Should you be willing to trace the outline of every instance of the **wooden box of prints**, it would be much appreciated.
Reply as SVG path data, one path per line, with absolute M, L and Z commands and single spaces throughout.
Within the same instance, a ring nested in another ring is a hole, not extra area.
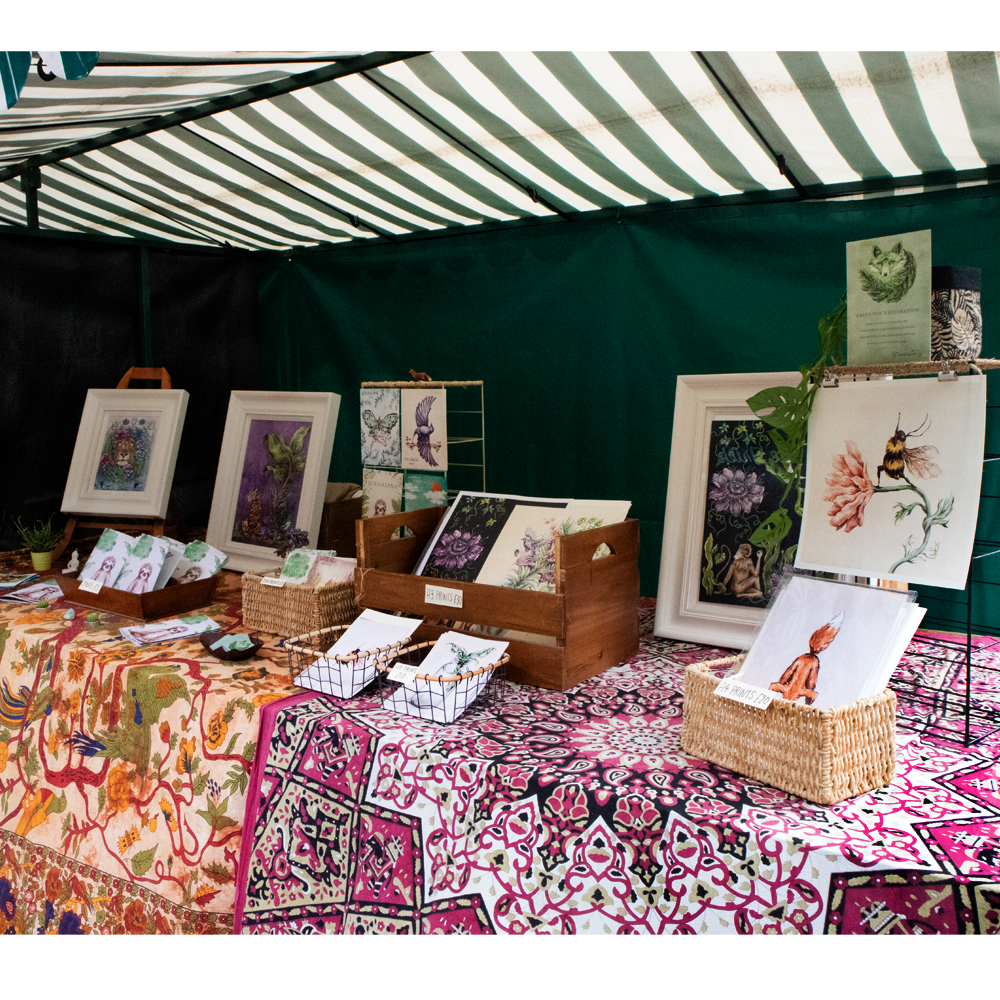
M 289 638 L 335 626 L 349 624 L 360 612 L 355 596 L 355 582 L 334 583 L 316 587 L 284 582 L 280 587 L 263 581 L 277 579 L 282 569 L 278 568 L 266 573 L 245 572 L 242 578 L 243 620 L 244 626 Z
M 57 574 L 55 578 L 67 601 L 73 603 L 143 621 L 147 621 L 180 616 L 210 604 L 221 577 L 217 574 L 183 584 L 171 583 L 160 589 L 138 594 L 103 586 L 96 594 L 80 589 L 80 582 L 73 577 Z
M 444 513 L 444 507 L 433 507 L 357 521 L 358 567 L 355 578 L 359 606 L 429 618 L 414 632 L 414 639 L 435 639 L 450 628 L 463 632 L 463 623 L 509 631 L 498 637 L 509 642 L 507 676 L 512 681 L 563 691 L 634 655 L 638 651 L 639 527 L 635 519 L 555 538 L 555 594 L 411 575 L 414 567 Z M 427 601 L 428 591 L 445 590 L 461 605 L 446 606 Z M 612 554 L 596 559 L 592 558 L 599 547 L 607 544 Z M 412 533 L 405 537 L 393 537 L 404 525 Z
M 782 700 L 773 701 L 766 709 L 755 708 L 714 694 L 720 680 L 712 671 L 736 662 L 735 656 L 688 665 L 685 676 L 681 745 L 685 752 L 819 804 L 832 804 L 890 784 L 895 773 L 896 694 L 892 690 L 831 709 L 819 709 Z

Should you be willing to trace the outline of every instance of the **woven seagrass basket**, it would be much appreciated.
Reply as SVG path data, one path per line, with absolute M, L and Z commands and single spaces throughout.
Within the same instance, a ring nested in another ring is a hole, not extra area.
M 275 578 L 280 575 L 280 568 L 264 574 L 245 572 L 242 578 L 243 613 L 245 626 L 289 638 L 337 625 L 347 625 L 360 614 L 353 581 L 317 587 L 291 584 L 275 587 L 261 582 L 266 577 Z
M 765 709 L 753 708 L 714 694 L 720 680 L 710 672 L 735 662 L 735 656 L 690 665 L 686 668 L 681 743 L 685 752 L 824 806 L 888 785 L 895 774 L 895 751 L 896 695 L 892 690 L 842 706 L 822 710 L 778 699 Z

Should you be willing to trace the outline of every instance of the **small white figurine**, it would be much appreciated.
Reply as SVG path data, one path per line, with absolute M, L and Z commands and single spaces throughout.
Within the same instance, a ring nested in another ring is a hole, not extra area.
M 76 572 L 79 568 L 79 550 L 74 549 L 70 560 L 65 569 L 62 571 L 64 575 Z

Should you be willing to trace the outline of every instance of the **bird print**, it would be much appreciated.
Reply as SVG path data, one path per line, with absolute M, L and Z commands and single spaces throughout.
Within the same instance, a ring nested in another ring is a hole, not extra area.
M 415 415 L 416 428 L 415 433 L 417 440 L 416 447 L 421 457 L 431 466 L 437 466 L 438 464 L 433 457 L 430 436 L 434 431 L 434 427 L 430 422 L 430 409 L 437 396 L 425 396 L 416 408 Z

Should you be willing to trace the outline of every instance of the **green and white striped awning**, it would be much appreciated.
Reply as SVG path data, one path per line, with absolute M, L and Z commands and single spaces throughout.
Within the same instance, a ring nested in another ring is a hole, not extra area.
M 15 105 L 0 114 L 0 224 L 27 226 L 36 197 L 38 226 L 50 230 L 255 248 L 281 248 L 377 238 L 399 239 L 422 232 L 549 216 L 682 204 L 867 196 L 940 186 L 987 183 L 1000 177 L 1000 76 L 996 52 L 436 52 L 426 53 L 102 53 L 90 75 L 80 80 L 44 79 L 32 69 Z

